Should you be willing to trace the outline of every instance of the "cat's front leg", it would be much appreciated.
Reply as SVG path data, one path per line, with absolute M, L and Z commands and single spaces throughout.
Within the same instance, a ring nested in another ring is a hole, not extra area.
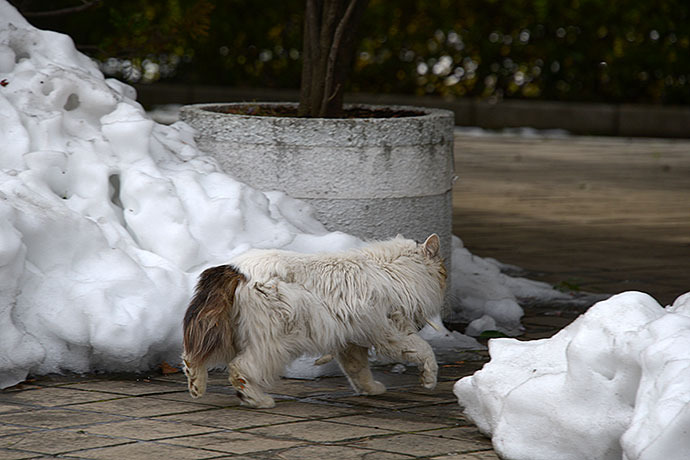
M 433 350 L 429 344 L 415 333 L 407 336 L 403 346 L 403 356 L 417 364 L 420 372 L 420 382 L 425 389 L 434 389 L 437 383 L 438 365 Z

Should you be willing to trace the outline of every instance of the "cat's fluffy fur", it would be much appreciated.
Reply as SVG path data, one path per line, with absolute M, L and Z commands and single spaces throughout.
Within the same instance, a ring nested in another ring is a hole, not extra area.
M 198 397 L 205 393 L 208 366 L 227 363 L 231 383 L 244 404 L 254 407 L 272 407 L 275 401 L 264 391 L 289 362 L 304 353 L 334 355 L 355 390 L 362 394 L 381 394 L 386 387 L 373 379 L 368 362 L 368 350 L 372 345 L 378 353 L 396 360 L 413 362 L 419 366 L 421 384 L 427 388 L 435 387 L 438 367 L 432 349 L 417 333 L 422 325 L 439 312 L 444 299 L 446 272 L 440 255 L 439 238 L 434 233 L 422 244 L 401 237 L 373 243 L 361 248 L 337 253 L 305 254 L 276 250 L 250 250 L 225 265 L 207 269 L 202 273 L 184 319 L 184 346 L 183 361 L 191 396 Z

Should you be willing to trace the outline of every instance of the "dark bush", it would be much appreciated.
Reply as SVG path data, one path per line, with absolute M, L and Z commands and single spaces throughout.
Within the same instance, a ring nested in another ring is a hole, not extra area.
M 451 97 L 516 98 L 555 100 L 690 104 L 690 3 L 685 0 L 499 0 L 371 0 L 360 28 L 359 47 L 348 89 L 352 91 L 433 94 Z M 284 88 L 299 88 L 301 64 L 303 0 L 262 1 L 238 0 L 219 1 L 203 0 L 104 0 L 70 20 L 30 18 L 39 27 L 62 30 L 73 36 L 86 52 L 104 62 L 104 69 L 130 81 L 164 79 L 181 83 Z M 67 4 L 71 1 L 16 0 L 19 5 L 38 9 L 42 5 Z

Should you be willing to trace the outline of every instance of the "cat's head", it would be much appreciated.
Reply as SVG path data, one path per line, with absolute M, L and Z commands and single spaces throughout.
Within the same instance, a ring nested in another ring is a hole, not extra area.
M 435 275 L 437 275 L 442 288 L 445 289 L 446 282 L 448 274 L 441 254 L 440 239 L 436 233 L 432 233 L 423 243 L 417 243 L 417 250 L 424 259 L 426 264 L 433 270 Z

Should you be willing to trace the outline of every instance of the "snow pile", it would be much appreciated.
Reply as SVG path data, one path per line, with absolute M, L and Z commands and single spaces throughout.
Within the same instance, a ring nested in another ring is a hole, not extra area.
M 207 266 L 224 263 L 230 257 L 251 247 L 278 247 L 306 251 L 340 249 L 360 244 L 359 239 L 340 233 L 327 233 L 321 224 L 312 219 L 304 205 L 276 192 L 263 194 L 220 173 L 216 163 L 196 150 L 191 129 L 180 123 L 168 127 L 152 122 L 134 100 L 134 90 L 114 80 L 105 80 L 94 63 L 76 51 L 68 36 L 34 29 L 4 1 L 0 5 L 0 136 L 4 141 L 0 158 L 0 343 L 0 388 L 14 384 L 31 372 L 148 369 L 165 358 L 177 363 L 181 341 L 181 320 L 198 272 Z
M 474 255 L 464 248 L 461 240 L 454 235 L 453 239 L 452 258 L 453 273 L 449 294 L 450 301 L 462 307 L 453 309 L 450 320 L 454 323 L 469 323 L 465 333 L 474 337 L 487 330 L 496 330 L 511 336 L 519 335 L 523 330 L 520 320 L 524 312 L 519 303 L 553 303 L 564 302 L 572 304 L 587 303 L 591 299 L 587 294 L 579 298 L 574 294 L 559 292 L 546 283 L 507 275 L 505 271 L 515 271 L 517 267 L 508 266 L 490 258 L 482 258 Z
M 550 339 L 522 342 L 512 339 L 494 339 L 488 344 L 492 360 L 472 376 L 461 379 L 455 384 L 454 391 L 466 414 L 484 434 L 491 436 L 496 451 L 507 460 L 572 459 L 621 459 L 627 460 L 686 459 L 690 450 L 690 354 L 690 293 L 678 298 L 673 305 L 664 309 L 649 295 L 637 292 L 627 292 L 598 303 L 574 322 Z
M 147 370 L 164 360 L 177 364 L 181 347 L 181 321 L 198 274 L 206 267 L 220 264 L 249 248 L 282 248 L 308 252 L 343 249 L 360 245 L 361 241 L 350 235 L 327 232 L 305 205 L 278 192 L 259 192 L 222 173 L 215 161 L 197 150 L 190 127 L 180 122 L 167 126 L 153 122 L 135 100 L 135 90 L 113 79 L 105 79 L 93 62 L 77 51 L 68 36 L 31 27 L 5 0 L 0 0 L 0 215 L 0 388 L 15 384 L 31 373 Z M 515 300 L 516 286 L 490 287 L 507 280 L 491 281 L 491 275 L 457 283 L 467 273 L 481 271 L 482 259 L 469 257 L 457 239 L 454 255 L 453 290 L 471 292 L 471 299 L 460 299 L 461 293 L 451 295 L 472 305 L 472 316 L 483 317 L 482 294 L 485 285 L 491 301 Z M 487 314 L 499 324 L 518 325 L 521 310 L 512 304 L 490 304 Z M 449 346 L 476 341 L 442 329 L 428 336 Z M 295 372 L 309 373 L 303 366 Z

